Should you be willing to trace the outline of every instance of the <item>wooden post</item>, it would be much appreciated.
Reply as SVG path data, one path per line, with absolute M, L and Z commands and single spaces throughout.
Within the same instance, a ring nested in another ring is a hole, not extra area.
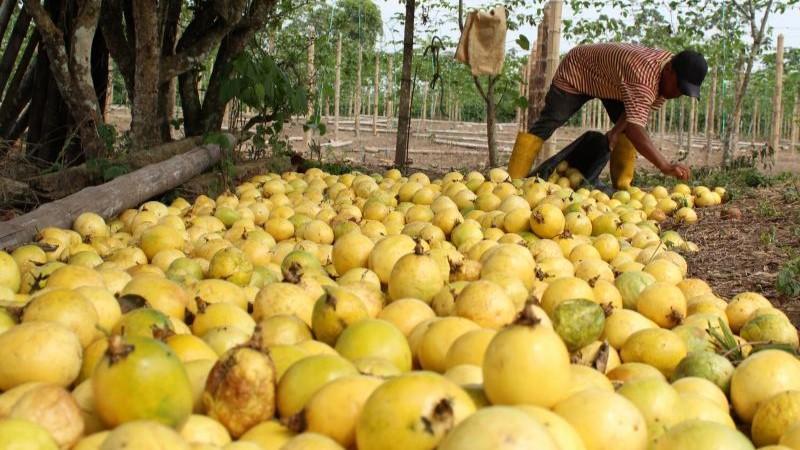
M 706 152 L 710 153 L 712 149 L 712 141 L 715 134 L 714 132 L 715 128 L 715 119 L 716 93 L 718 74 L 716 70 L 714 70 L 712 77 L 710 89 L 708 96 L 706 114 L 705 130 L 706 138 Z
M 548 21 L 547 37 L 545 77 L 545 92 L 550 89 L 550 86 L 560 60 L 560 46 L 562 19 L 562 0 L 550 0 L 547 5 L 550 14 L 546 17 Z M 554 154 L 556 149 L 557 131 L 548 140 L 543 147 L 542 156 L 542 160 L 548 158 Z
M 379 87 L 380 73 L 380 53 L 378 50 L 375 55 L 375 71 L 374 75 L 373 114 L 373 135 L 376 136 L 378 135 L 377 122 L 379 113 L 380 85 Z
M 355 89 L 354 111 L 355 115 L 354 120 L 354 124 L 355 136 L 357 140 L 360 139 L 360 122 L 362 107 L 361 94 L 362 96 L 362 68 L 363 46 L 359 42 L 357 60 L 357 67 Z
M 679 101 L 679 110 L 678 127 L 678 131 L 677 146 L 679 150 L 683 147 L 684 129 L 685 124 L 684 109 L 684 99 L 682 96 Z
M 791 126 L 790 140 L 790 144 L 789 151 L 795 151 L 798 140 L 798 134 L 800 134 L 800 90 L 795 95 L 794 107 L 793 112 Z
M 334 99 L 334 141 L 338 141 L 339 133 L 340 103 L 341 99 L 340 97 L 341 89 L 341 71 L 342 49 L 342 36 L 340 32 L 338 35 L 336 51 L 335 74 Z
M 422 107 L 420 113 L 420 129 L 424 129 L 425 122 L 426 118 L 427 107 L 427 103 L 429 87 L 427 83 L 423 83 L 423 100 Z
M 769 144 L 777 153 L 780 149 L 782 119 L 782 104 L 783 82 L 784 44 L 784 34 L 779 34 L 777 38 L 776 57 L 775 82 L 775 89 L 772 104 L 773 108 L 772 115 L 772 127 L 770 135 Z
M 307 52 L 307 85 L 308 91 L 307 114 L 307 120 L 311 120 L 314 114 L 314 95 L 316 83 L 315 68 L 315 64 L 314 60 L 315 56 L 315 32 L 313 27 L 309 27 L 309 44 Z M 305 131 L 305 140 L 306 148 L 310 149 L 313 137 L 313 130 L 310 128 Z
M 659 109 L 659 146 L 662 147 L 664 146 L 665 133 L 666 121 L 666 115 L 667 109 L 665 105 L 661 105 L 663 106 Z
M 760 119 L 760 104 L 758 95 L 754 95 L 753 103 L 753 107 L 751 119 L 751 145 L 754 149 L 756 147 L 756 143 L 757 137 L 759 133 Z
M 385 96 L 385 101 L 384 114 L 387 119 L 387 127 L 391 128 L 390 120 L 393 116 L 394 101 L 393 95 L 394 91 L 393 82 L 394 84 L 393 71 L 394 71 L 393 64 L 393 55 L 391 52 L 388 56 L 387 81 L 387 86 Z

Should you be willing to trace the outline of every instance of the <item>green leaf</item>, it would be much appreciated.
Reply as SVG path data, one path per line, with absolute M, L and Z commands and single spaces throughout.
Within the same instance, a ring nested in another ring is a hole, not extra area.
M 528 39 L 524 35 L 520 34 L 516 42 L 521 49 L 528 51 L 530 48 L 530 43 Z

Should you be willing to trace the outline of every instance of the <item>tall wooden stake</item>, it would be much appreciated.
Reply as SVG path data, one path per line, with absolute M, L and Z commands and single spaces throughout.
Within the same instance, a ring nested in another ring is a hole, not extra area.
M 315 37 L 313 28 L 309 26 L 309 44 L 307 54 L 307 80 L 308 86 L 307 120 L 311 120 L 314 114 L 314 95 L 316 82 L 315 65 L 314 59 L 315 57 Z M 305 131 L 305 141 L 306 147 L 310 149 L 313 136 L 313 130 L 310 128 Z
M 776 57 L 775 82 L 775 89 L 772 103 L 773 107 L 772 118 L 772 127 L 770 135 L 769 144 L 776 152 L 780 150 L 781 131 L 782 121 L 782 104 L 783 82 L 784 44 L 784 34 L 779 34 L 777 38 Z
M 342 87 L 342 33 L 339 33 L 339 38 L 336 42 L 336 79 L 334 83 L 333 98 L 333 141 L 339 141 L 339 115 Z
M 384 99 L 384 114 L 387 119 L 387 127 L 391 128 L 390 125 L 391 120 L 390 120 L 393 116 L 394 101 L 393 94 L 394 90 L 393 83 L 394 83 L 393 74 L 394 69 L 393 66 L 393 54 L 390 53 L 388 56 L 387 79 L 387 86 L 385 95 Z
M 362 68 L 363 46 L 359 42 L 357 60 L 357 67 L 355 87 L 354 114 L 355 112 L 354 123 L 355 136 L 357 140 L 360 139 L 360 120 L 362 108 L 362 103 L 361 99 L 362 91 Z
M 706 152 L 710 154 L 712 147 L 712 143 L 715 133 L 715 114 L 717 83 L 718 74 L 716 70 L 714 70 L 712 77 L 710 90 L 708 94 L 706 113 L 705 131 L 706 137 Z
M 800 131 L 800 92 L 795 94 L 795 99 L 792 117 L 790 139 L 790 144 L 789 151 L 795 151 Z
M 689 101 L 690 105 L 689 118 L 689 124 L 687 136 L 686 153 L 687 155 L 691 152 L 692 148 L 692 144 L 694 132 L 695 132 L 694 128 L 696 111 L 696 100 L 690 97 L 688 101 Z
M 756 146 L 756 141 L 759 134 L 760 128 L 760 104 L 758 95 L 754 95 L 754 102 L 751 120 L 751 145 L 754 149 Z
M 378 135 L 377 123 L 379 111 L 379 104 L 380 92 L 379 88 L 380 70 L 380 52 L 378 51 L 375 55 L 375 67 L 374 78 L 373 111 L 373 135 L 376 136 Z
M 666 106 L 662 106 L 659 110 L 659 146 L 662 147 L 664 146 L 665 133 L 666 121 L 666 114 L 667 110 Z
M 420 115 L 420 129 L 424 129 L 426 117 L 427 107 L 427 101 L 428 97 L 429 87 L 426 82 L 423 87 L 423 101 L 421 110 Z

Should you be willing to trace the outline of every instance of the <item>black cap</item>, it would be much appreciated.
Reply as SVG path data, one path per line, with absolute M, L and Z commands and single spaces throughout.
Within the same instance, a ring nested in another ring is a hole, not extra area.
M 705 78 L 708 71 L 708 66 L 706 60 L 702 54 L 692 50 L 684 50 L 674 56 L 671 62 L 672 67 L 676 74 L 679 88 L 684 95 L 696 98 L 700 96 L 701 85 Z

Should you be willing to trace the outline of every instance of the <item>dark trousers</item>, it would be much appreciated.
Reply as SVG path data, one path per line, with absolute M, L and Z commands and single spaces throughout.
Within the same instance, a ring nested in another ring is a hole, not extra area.
M 540 116 L 530 128 L 528 132 L 546 141 L 555 131 L 566 123 L 575 113 L 579 111 L 584 104 L 593 98 L 588 95 L 568 93 L 557 87 L 552 85 L 545 97 L 545 103 Z M 624 106 L 622 102 L 617 100 L 601 99 L 602 103 L 612 122 L 615 123 L 624 111 Z

